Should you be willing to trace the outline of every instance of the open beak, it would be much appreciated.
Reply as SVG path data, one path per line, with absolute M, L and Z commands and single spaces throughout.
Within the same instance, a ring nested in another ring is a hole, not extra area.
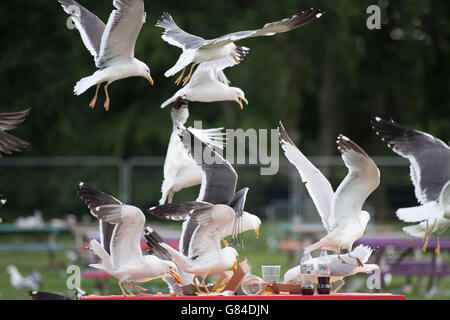
M 259 229 L 256 229 L 255 232 L 255 236 L 257 240 L 259 237 Z
M 236 63 L 239 63 L 239 60 L 236 54 L 237 53 L 233 53 L 233 57 Z
M 236 272 L 237 268 L 237 261 L 236 261 L 233 266 L 233 272 Z
M 230 246 L 228 242 L 226 240 L 222 239 L 221 241 L 222 243 L 225 247 L 229 247 Z
M 148 79 L 151 86 L 155 85 L 154 84 L 154 81 L 151 76 L 148 76 Z
M 169 272 L 171 276 L 175 279 L 178 284 L 181 285 L 182 283 L 182 279 L 178 272 L 174 271 L 171 271 Z

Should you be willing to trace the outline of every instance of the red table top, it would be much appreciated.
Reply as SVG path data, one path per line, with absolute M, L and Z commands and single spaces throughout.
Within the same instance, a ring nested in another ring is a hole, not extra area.
M 166 294 L 160 295 L 147 295 L 130 297 L 120 296 L 92 296 L 82 297 L 82 300 L 179 300 L 194 301 L 211 300 L 406 300 L 405 295 L 395 295 L 387 293 L 375 293 L 377 294 L 369 293 L 366 294 L 362 293 L 336 293 L 338 294 L 324 295 L 319 295 L 307 296 L 296 294 L 292 294 L 288 295 L 280 294 L 252 296 L 195 296 L 171 296 Z

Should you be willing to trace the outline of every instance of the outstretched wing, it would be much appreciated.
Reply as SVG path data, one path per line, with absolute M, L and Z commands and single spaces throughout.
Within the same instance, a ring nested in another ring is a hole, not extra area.
M 94 14 L 73 0 L 58 0 L 64 10 L 67 14 L 71 15 L 72 20 L 80 34 L 83 42 L 86 47 L 94 58 L 98 57 L 100 50 L 102 36 L 104 32 L 105 28 L 105 24 Z
M 82 199 L 86 204 L 90 210 L 91 214 L 97 217 L 95 210 L 96 208 L 101 206 L 108 205 L 122 206 L 123 203 L 111 196 L 101 191 L 83 183 L 80 183 L 78 187 L 77 186 L 78 193 Z M 109 255 L 111 252 L 111 241 L 113 234 L 116 225 L 109 223 L 102 219 L 99 219 L 99 229 L 101 244 L 105 250 Z
M 270 23 L 265 24 L 263 28 L 255 30 L 247 31 L 242 31 L 229 34 L 215 39 L 209 40 L 201 48 L 211 48 L 223 46 L 229 43 L 244 39 L 253 37 L 266 36 L 271 36 L 276 34 L 285 32 L 304 26 L 321 17 L 324 13 L 319 9 L 312 9 L 312 8 L 307 11 L 299 13 L 289 18 L 284 19 L 276 22 Z
M 180 132 L 180 138 L 185 148 L 197 164 L 202 170 L 202 182 L 199 196 L 197 201 L 203 201 L 216 204 L 228 204 L 234 196 L 238 177 L 231 164 L 200 140 L 188 130 L 185 129 Z
M 434 137 L 430 134 L 408 128 L 397 124 L 391 121 L 387 121 L 380 118 L 373 118 L 371 121 L 373 128 L 376 132 L 388 145 L 392 150 L 401 156 L 408 159 L 411 164 L 410 169 L 411 179 L 415 188 L 415 196 L 422 205 L 429 201 L 437 201 L 444 185 L 450 180 L 450 149 L 448 145 L 441 140 Z
M 175 22 L 172 17 L 169 13 L 165 12 L 161 18 L 156 25 L 158 27 L 164 28 L 165 30 L 161 38 L 170 44 L 178 47 L 184 49 L 182 50 L 197 49 L 199 48 L 205 43 L 205 39 L 197 36 L 192 35 L 182 30 Z
M 331 204 L 334 193 L 331 184 L 321 172 L 307 159 L 295 145 L 294 143 L 288 135 L 281 122 L 280 121 L 279 126 L 280 144 L 287 158 L 297 169 L 303 182 L 305 185 L 314 203 L 321 218 L 323 224 L 327 231 L 330 231 L 330 227 L 328 222 L 331 212 Z
M 5 132 L 5 131 L 15 129 L 17 125 L 23 122 L 31 109 L 27 109 L 19 112 L 5 113 L 0 113 L 0 158 L 2 157 L 2 153 L 6 154 L 10 154 L 14 151 L 19 151 L 23 148 L 29 145 L 29 143 L 23 140 Z
M 211 204 L 203 202 L 184 202 L 180 203 L 175 203 L 156 206 L 149 209 L 148 212 L 154 216 L 160 219 L 172 220 L 176 221 L 187 220 L 191 211 L 196 210 L 202 208 L 211 206 Z
M 378 186 L 380 182 L 380 173 L 375 163 L 362 148 L 345 136 L 340 135 L 337 141 L 338 149 L 341 153 L 345 164 L 349 171 L 347 175 L 335 192 L 332 202 L 332 212 L 329 219 L 329 224 L 332 231 L 338 225 L 339 221 L 347 219 L 356 219 L 360 213 L 364 203 L 367 198 Z
M 102 37 L 99 55 L 96 65 L 99 68 L 103 68 L 108 66 L 111 60 L 120 58 L 131 59 L 134 57 L 134 51 L 136 42 L 143 25 L 146 19 L 146 15 L 143 0 L 114 0 L 113 4 L 116 9 L 112 11 Z

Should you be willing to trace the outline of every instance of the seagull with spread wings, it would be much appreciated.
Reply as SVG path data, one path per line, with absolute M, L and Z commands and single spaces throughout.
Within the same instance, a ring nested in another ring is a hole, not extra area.
M 65 12 L 70 15 L 81 36 L 83 43 L 92 55 L 94 56 L 95 64 L 99 70 L 92 75 L 82 79 L 75 85 L 74 92 L 76 95 L 80 95 L 96 84 L 96 93 L 90 104 L 90 108 L 94 108 L 97 100 L 98 94 L 101 84 L 106 82 L 104 88 L 106 99 L 104 106 L 107 111 L 109 110 L 110 102 L 108 91 L 108 86 L 112 83 L 118 80 L 130 77 L 143 77 L 149 81 L 152 86 L 154 83 L 148 66 L 134 57 L 135 45 L 139 34 L 146 19 L 146 14 L 143 0 L 114 0 L 113 4 L 115 8 L 112 12 L 106 25 L 95 15 L 73 0 L 58 0 Z
M 380 182 L 380 174 L 376 165 L 362 148 L 345 136 L 340 135 L 337 140 L 337 148 L 341 153 L 345 164 L 349 171 L 347 175 L 334 193 L 330 183 L 320 171 L 304 156 L 287 134 L 281 122 L 279 128 L 281 146 L 290 162 L 295 165 L 318 211 L 324 226 L 328 234 L 319 241 L 305 248 L 305 253 L 322 248 L 336 251 L 342 263 L 347 263 L 340 256 L 340 248 L 347 249 L 350 258 L 357 260 L 359 266 L 364 266 L 359 258 L 351 255 L 353 243 L 363 235 L 370 218 L 370 213 L 361 210 L 367 198 L 378 186 Z
M 171 116 L 173 124 L 173 128 L 166 155 L 164 166 L 164 178 L 161 189 L 162 196 L 158 204 L 163 205 L 167 201 L 171 204 L 175 193 L 185 188 L 191 187 L 200 184 L 202 180 L 202 172 L 200 168 L 192 159 L 183 145 L 178 134 L 180 130 L 185 129 L 185 124 L 189 116 L 189 112 L 188 101 L 179 97 L 171 111 Z M 192 133 L 202 141 L 213 147 L 223 149 L 224 145 L 224 133 L 220 131 L 224 128 L 203 129 L 189 128 Z
M 289 31 L 306 25 L 322 16 L 323 12 L 319 9 L 312 9 L 299 13 L 291 17 L 275 22 L 265 24 L 263 28 L 249 31 L 240 31 L 222 36 L 215 39 L 207 40 L 198 36 L 192 35 L 179 28 L 172 17 L 169 13 L 164 13 L 161 19 L 157 22 L 156 26 L 166 29 L 161 38 L 173 46 L 181 48 L 183 52 L 175 65 L 165 73 L 166 78 L 172 76 L 182 70 L 183 70 L 176 82 L 178 85 L 182 79 L 185 85 L 188 82 L 195 66 L 202 62 L 218 60 L 229 57 L 233 58 L 238 64 L 239 60 L 239 47 L 233 42 L 249 38 L 263 36 L 271 36 L 280 33 Z M 185 68 L 192 63 L 189 73 L 183 80 Z
M 136 207 L 124 204 L 115 198 L 83 183 L 78 186 L 78 192 L 83 201 L 87 204 L 91 214 L 100 220 L 101 245 L 96 239 L 90 241 L 90 250 L 101 259 L 101 264 L 94 264 L 90 266 L 107 272 L 119 280 L 118 284 L 124 296 L 133 295 L 129 290 L 128 286 L 130 286 L 140 294 L 146 289 L 135 285 L 140 283 L 163 277 L 172 277 L 177 281 L 181 283 L 181 279 L 176 266 L 173 262 L 162 260 L 152 255 L 143 256 L 140 244 L 140 240 L 144 229 L 145 217 L 140 209 Z M 114 225 L 112 235 L 105 237 L 106 230 L 103 224 Z M 125 281 L 125 288 L 128 292 L 126 293 L 123 286 Z M 108 252 L 105 248 L 109 248 Z
M 424 237 L 424 245 L 422 249 L 424 253 L 427 247 L 430 234 L 435 232 L 438 234 L 435 254 L 440 254 L 439 236 L 450 226 L 450 148 L 445 142 L 427 133 L 411 129 L 377 117 L 371 120 L 372 127 L 376 132 L 388 145 L 394 152 L 410 161 L 410 176 L 415 189 L 415 195 L 421 206 L 397 209 L 396 216 L 404 222 L 421 222 L 415 225 L 404 227 L 405 232 L 415 237 Z

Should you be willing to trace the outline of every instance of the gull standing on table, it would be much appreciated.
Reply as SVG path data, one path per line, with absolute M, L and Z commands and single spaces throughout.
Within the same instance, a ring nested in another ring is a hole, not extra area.
M 164 164 L 164 178 L 161 189 L 162 196 L 158 204 L 163 205 L 168 197 L 168 203 L 172 203 L 172 200 L 175 193 L 185 188 L 191 187 L 200 184 L 202 179 L 202 171 L 196 164 L 188 154 L 183 145 L 178 135 L 180 130 L 185 129 L 184 125 L 189 117 L 188 101 L 179 98 L 172 109 L 171 116 L 173 124 L 173 128 Z M 224 134 L 220 131 L 224 128 L 202 129 L 189 128 L 198 138 L 207 144 L 217 148 L 223 149 L 224 143 Z
M 166 78 L 172 76 L 182 70 L 184 70 L 176 81 L 176 85 L 180 83 L 182 79 L 185 85 L 189 80 L 195 65 L 203 62 L 221 59 L 227 57 L 231 57 L 237 62 L 239 61 L 238 54 L 238 48 L 233 42 L 249 38 L 263 36 L 271 36 L 275 34 L 289 31 L 305 25 L 321 17 L 323 13 L 321 10 L 311 9 L 305 12 L 302 12 L 291 17 L 275 22 L 266 24 L 263 28 L 255 30 L 235 32 L 212 40 L 207 40 L 197 36 L 189 34 L 178 27 L 169 13 L 164 13 L 160 21 L 155 25 L 165 29 L 162 39 L 174 46 L 181 48 L 183 52 L 175 65 L 165 73 Z M 183 79 L 185 68 L 192 63 L 190 73 Z
M 96 240 L 90 241 L 90 247 L 94 254 L 98 256 L 101 260 L 101 264 L 95 264 L 90 266 L 107 272 L 119 280 L 118 284 L 123 294 L 127 295 L 122 285 L 126 281 L 125 287 L 130 295 L 132 295 L 127 286 L 130 286 L 140 294 L 146 289 L 136 286 L 136 283 L 147 282 L 154 279 L 171 276 L 181 282 L 177 267 L 173 262 L 161 260 L 155 256 L 150 255 L 144 256 L 141 249 L 140 240 L 144 229 L 145 217 L 139 208 L 121 203 L 119 200 L 81 182 L 78 188 L 79 195 L 86 203 L 90 209 L 91 213 L 101 221 L 114 225 L 114 229 L 110 243 L 110 255 L 104 248 L 106 241 L 102 245 Z
M 248 106 L 248 101 L 245 97 L 245 94 L 242 89 L 235 87 L 230 87 L 230 82 L 223 71 L 226 68 L 238 64 L 232 57 L 226 57 L 215 61 L 201 63 L 195 71 L 187 85 L 179 90 L 169 99 L 162 104 L 160 108 L 164 108 L 181 97 L 189 101 L 205 102 L 226 101 L 236 101 L 242 110 L 244 108 L 243 103 L 244 101 Z M 239 48 L 239 61 L 246 53 L 245 48 Z
M 146 19 L 146 14 L 143 0 L 114 0 L 113 4 L 116 9 L 112 11 L 106 26 L 98 17 L 73 0 L 58 0 L 62 6 L 66 13 L 70 14 L 73 21 L 80 34 L 84 44 L 89 51 L 94 57 L 96 66 L 99 70 L 92 75 L 82 79 L 77 83 L 74 89 L 74 94 L 80 95 L 96 84 L 96 93 L 90 104 L 90 108 L 94 108 L 96 103 L 99 89 L 102 83 L 107 82 L 104 87 L 106 98 L 104 106 L 107 111 L 109 110 L 110 102 L 108 91 L 108 86 L 115 81 L 126 78 L 136 76 L 143 77 L 149 81 L 152 86 L 154 83 L 148 66 L 134 57 L 134 51 L 136 42 L 141 29 Z
M 418 224 L 402 228 L 405 232 L 415 237 L 424 237 L 425 244 L 422 249 L 424 253 L 427 247 L 430 234 L 436 232 L 438 235 L 435 253 L 440 255 L 439 235 L 446 231 L 450 224 L 450 149 L 447 144 L 427 133 L 411 129 L 377 117 L 371 120 L 373 128 L 394 152 L 410 161 L 410 176 L 415 189 L 415 195 L 421 206 L 397 209 L 396 216 L 404 222 L 421 222 Z
M 365 265 L 362 267 L 354 264 L 354 259 L 348 260 L 350 259 L 348 254 L 341 255 L 341 259 L 347 261 L 344 265 L 336 255 L 330 255 L 328 256 L 331 262 L 330 281 L 331 284 L 340 280 L 340 284 L 333 291 L 333 293 L 337 293 L 345 283 L 344 278 L 359 273 L 367 273 L 375 270 L 379 270 L 379 266 L 375 264 L 366 264 L 372 253 L 372 249 L 363 245 L 358 245 L 350 254 L 354 257 L 358 257 L 360 261 Z M 284 275 L 284 283 L 291 284 L 302 284 L 302 279 L 300 269 L 300 265 L 299 265 L 287 271 Z M 314 281 L 317 283 L 318 258 L 313 258 L 315 277 Z
M 340 256 L 340 248 L 347 249 L 349 256 L 357 261 L 359 266 L 364 266 L 360 259 L 351 255 L 353 243 L 363 235 L 370 218 L 369 213 L 361 210 L 366 199 L 378 186 L 380 182 L 380 174 L 376 165 L 363 149 L 348 138 L 342 135 L 338 136 L 337 145 L 345 164 L 350 171 L 334 193 L 332 186 L 322 173 L 301 153 L 287 134 L 281 122 L 279 128 L 280 138 L 280 143 L 289 161 L 295 165 L 318 211 L 328 235 L 304 249 L 306 253 L 318 249 L 323 248 L 336 251 L 342 263 L 347 263 Z

